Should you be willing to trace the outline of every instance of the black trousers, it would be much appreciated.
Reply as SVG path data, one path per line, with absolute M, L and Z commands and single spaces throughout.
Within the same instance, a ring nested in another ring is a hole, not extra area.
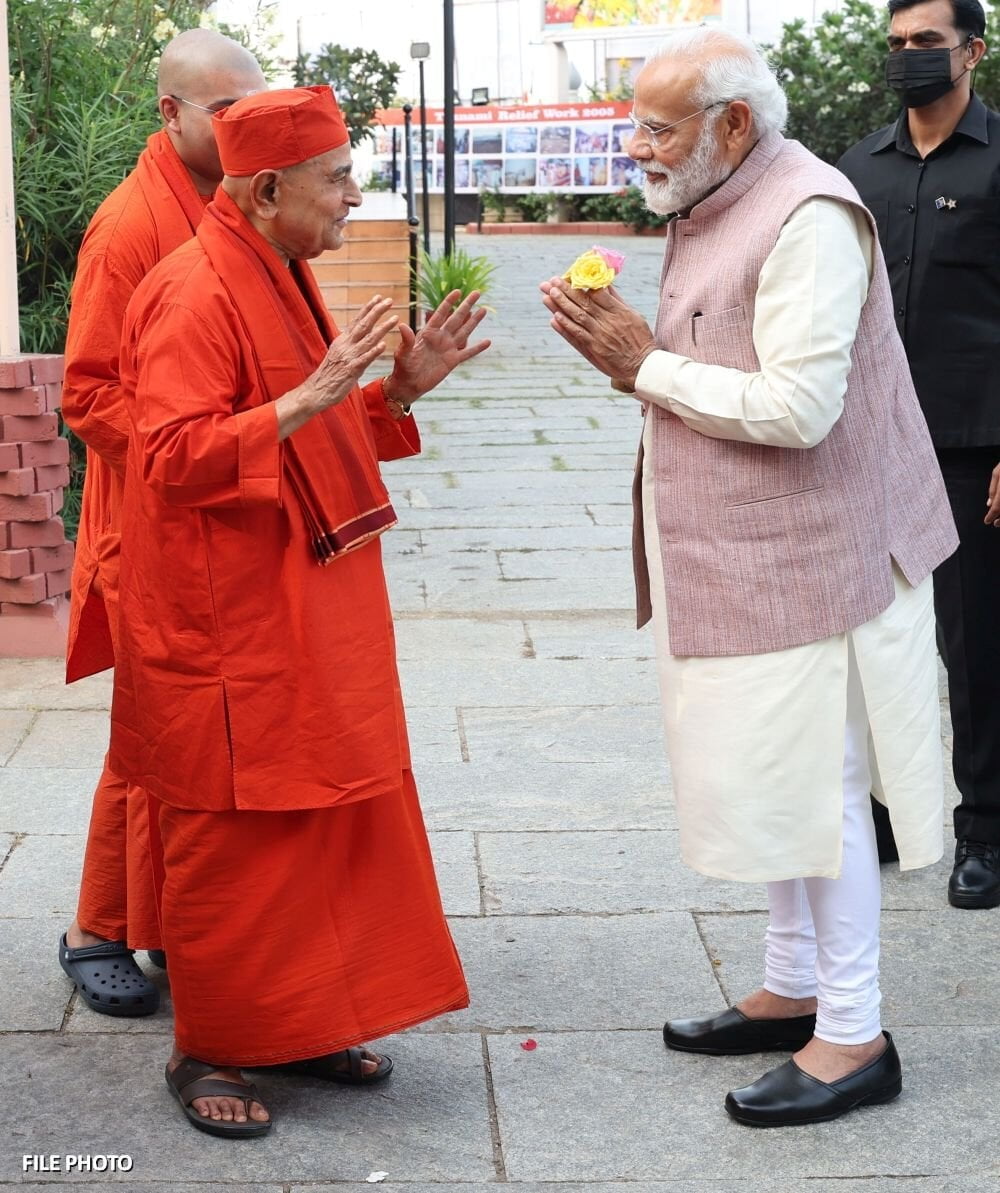
M 947 672 L 954 737 L 954 776 L 962 801 L 953 814 L 956 836 L 1000 845 L 1000 579 L 1000 528 L 984 525 L 990 475 L 1000 460 L 1000 446 L 950 449 L 938 449 L 938 457 L 960 538 L 959 550 L 936 569 L 933 579 L 938 642 Z

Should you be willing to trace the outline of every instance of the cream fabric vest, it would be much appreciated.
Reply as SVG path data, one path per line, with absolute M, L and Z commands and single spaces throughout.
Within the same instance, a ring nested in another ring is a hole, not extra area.
M 670 412 L 651 405 L 656 509 L 674 656 L 755 655 L 790 648 L 849 631 L 883 612 L 894 599 L 892 560 L 914 587 L 957 547 L 957 538 L 940 472 L 893 319 L 888 275 L 876 240 L 875 271 L 856 337 L 843 415 L 820 445 L 801 450 L 711 438 L 692 430 Z M 810 197 L 832 197 L 863 208 L 855 190 L 843 176 L 796 143 L 775 134 L 763 138 L 725 185 L 668 227 L 656 333 L 658 346 L 700 362 L 755 373 L 760 369 L 752 338 L 755 298 L 760 272 L 791 212 Z M 635 477 L 633 547 L 639 626 L 650 618 L 649 585 L 643 542 L 640 456 Z

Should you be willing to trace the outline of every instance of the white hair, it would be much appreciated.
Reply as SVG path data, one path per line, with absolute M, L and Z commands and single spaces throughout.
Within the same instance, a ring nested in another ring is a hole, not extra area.
M 787 99 L 773 71 L 757 46 L 750 38 L 736 33 L 703 27 L 677 33 L 667 38 L 656 51 L 647 58 L 646 63 L 672 60 L 700 66 L 700 75 L 690 98 L 701 108 L 725 101 L 742 100 L 750 107 L 755 130 L 760 136 L 785 130 L 788 112 Z

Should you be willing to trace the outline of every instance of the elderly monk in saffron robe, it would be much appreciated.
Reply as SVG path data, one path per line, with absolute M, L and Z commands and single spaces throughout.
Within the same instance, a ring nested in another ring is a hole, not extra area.
M 175 1048 L 167 1067 L 167 1083 L 195 1127 L 231 1137 L 263 1134 L 271 1124 L 260 1095 L 238 1068 L 288 1066 L 331 1080 L 360 1085 L 387 1075 L 392 1062 L 358 1045 L 468 1004 L 467 988 L 442 910 L 410 763 L 379 536 L 397 521 L 376 462 L 415 454 L 420 440 L 409 405 L 490 342 L 468 343 L 485 312 L 454 291 L 417 335 L 403 325 L 391 374 L 362 388 L 358 379 L 384 349 L 391 301 L 374 297 L 344 333 L 333 327 L 305 260 L 342 244 L 349 212 L 360 204 L 345 125 L 329 86 L 269 92 L 245 98 L 214 119 L 225 178 L 194 239 L 154 268 L 128 307 L 122 343 L 122 373 L 132 430 L 123 514 L 121 604 L 127 673 L 114 693 L 112 763 L 150 794 L 150 822 L 163 841 L 162 927 L 175 1010 Z
M 198 29 L 181 33 L 163 50 L 158 73 L 159 106 L 165 126 L 151 137 L 132 174 L 107 197 L 94 216 L 82 244 L 73 291 L 67 342 L 62 412 L 69 427 L 87 444 L 87 466 L 73 577 L 66 681 L 70 682 L 113 666 L 121 650 L 118 632 L 118 584 L 121 500 L 129 433 L 119 379 L 119 346 L 126 305 L 139 282 L 160 259 L 191 237 L 222 175 L 212 124 L 212 112 L 266 85 L 257 62 L 242 46 L 214 31 Z M 133 961 L 134 948 L 158 949 L 161 945 L 149 852 L 146 798 L 106 764 L 95 793 L 77 914 L 59 945 L 60 964 L 80 989 L 82 1000 L 95 1011 L 113 1015 L 145 1015 L 156 1011 L 160 993 Z

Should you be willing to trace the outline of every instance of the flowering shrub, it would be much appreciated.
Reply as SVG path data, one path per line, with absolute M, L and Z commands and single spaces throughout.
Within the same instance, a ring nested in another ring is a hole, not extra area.
M 883 5 L 876 6 L 861 0 L 845 0 L 840 11 L 826 13 L 811 30 L 802 19 L 784 24 L 780 43 L 767 49 L 789 100 L 788 134 L 828 162 L 836 162 L 845 150 L 865 136 L 896 118 L 900 105 L 884 83 L 884 65 L 887 52 L 888 15 Z M 977 72 L 976 91 L 993 108 L 1000 99 L 1000 12 L 996 9 L 988 15 L 986 41 L 993 49 Z
M 641 188 L 631 186 L 612 193 L 595 195 L 576 199 L 576 213 L 580 219 L 599 221 L 621 221 L 632 227 L 635 231 L 666 226 L 667 217 L 656 214 L 646 206 Z
M 69 292 L 80 242 L 95 208 L 132 168 L 148 136 L 158 125 L 155 76 L 160 50 L 179 30 L 210 22 L 205 13 L 208 0 L 25 0 L 8 1 L 21 347 L 28 352 L 61 352 L 65 338 Z M 63 512 L 72 533 L 82 481 L 83 452 L 72 436 L 72 477 Z M 222 31 L 247 43 L 250 38 L 224 26 Z

